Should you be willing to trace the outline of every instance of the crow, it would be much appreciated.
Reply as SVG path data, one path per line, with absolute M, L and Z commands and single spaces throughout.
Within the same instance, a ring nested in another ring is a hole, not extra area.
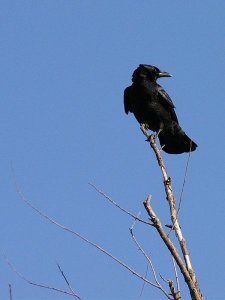
M 193 151 L 197 148 L 197 144 L 188 137 L 179 125 L 178 119 L 174 109 L 175 107 L 171 99 L 164 89 L 156 82 L 158 78 L 165 77 L 171 77 L 172 75 L 167 72 L 160 71 L 157 67 L 145 64 L 140 64 L 138 68 L 133 73 L 132 80 L 133 84 L 124 90 L 124 108 L 127 115 L 129 112 L 133 113 L 139 123 L 152 131 L 157 132 L 162 149 L 169 154 L 178 154 Z

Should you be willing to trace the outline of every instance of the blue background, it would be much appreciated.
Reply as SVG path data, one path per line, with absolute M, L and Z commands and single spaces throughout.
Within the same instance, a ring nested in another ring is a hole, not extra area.
M 139 299 L 143 283 L 116 263 L 85 243 L 44 220 L 22 202 L 13 181 L 12 165 L 19 185 L 26 197 L 37 207 L 60 222 L 82 234 L 105 248 L 143 275 L 146 270 L 146 262 L 131 239 L 129 229 L 133 221 L 110 204 L 87 183 L 92 182 L 124 207 L 135 213 L 141 212 L 142 218 L 147 218 L 142 202 L 149 193 L 153 196 L 152 204 L 164 224 L 169 223 L 168 211 L 159 170 L 154 156 L 132 115 L 126 116 L 123 109 L 123 89 L 130 84 L 132 72 L 141 63 L 152 64 L 173 74 L 172 78 L 161 79 L 160 83 L 170 95 L 176 106 L 176 112 L 183 128 L 199 146 L 191 156 L 180 215 L 180 220 L 190 251 L 193 264 L 205 299 L 224 299 L 225 254 L 224 215 L 225 211 L 224 190 L 224 139 L 225 5 L 225 1 L 144 1 L 124 0 L 120 1 L 24 0 L 16 1 L 0 0 L 0 118 L 1 122 L 0 131 L 0 249 L 24 276 L 36 282 L 66 289 L 66 285 L 56 267 L 56 261 L 60 264 L 73 287 L 83 299 Z M 8 284 L 12 285 L 13 299 L 67 299 L 67 296 L 30 286 L 12 272 L 2 256 L 0 263 L 0 299 L 9 299 Z M 167 279 L 175 279 L 171 259 L 155 230 L 138 223 L 135 228 L 136 237 L 151 256 L 157 272 Z M 179 199 L 188 155 L 163 155 L 172 180 L 175 196 Z M 140 299 L 165 299 L 162 293 L 146 285 Z M 189 299 L 189 293 L 182 283 L 182 299 Z

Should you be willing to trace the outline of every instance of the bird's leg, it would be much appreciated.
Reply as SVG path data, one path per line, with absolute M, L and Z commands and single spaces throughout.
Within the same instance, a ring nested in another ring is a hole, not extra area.
M 156 137 L 157 139 L 159 135 L 163 130 L 164 128 L 164 124 L 161 120 L 160 125 L 158 131 L 156 133 Z
M 157 131 L 155 135 L 155 139 L 158 138 L 159 134 L 163 131 L 164 126 L 163 122 L 160 122 L 160 127 L 158 131 Z M 160 152 L 164 147 L 165 145 L 164 145 L 160 148 Z
M 163 128 L 160 128 L 156 133 L 156 137 L 157 139 L 159 135 L 163 130 Z

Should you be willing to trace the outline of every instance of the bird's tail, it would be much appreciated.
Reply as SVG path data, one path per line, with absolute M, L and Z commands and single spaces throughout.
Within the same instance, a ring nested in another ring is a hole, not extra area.
M 163 150 L 168 153 L 171 154 L 182 154 L 180 153 L 195 151 L 197 147 L 197 144 L 189 138 L 178 124 L 174 124 L 173 132 L 166 130 L 162 130 L 159 134 L 159 138 L 160 144 Z

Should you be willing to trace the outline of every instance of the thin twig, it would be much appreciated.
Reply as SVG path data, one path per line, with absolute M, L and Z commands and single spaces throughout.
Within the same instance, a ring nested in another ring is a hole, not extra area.
M 159 289 L 158 285 L 148 280 L 122 261 L 103 248 L 97 244 L 91 241 L 77 232 L 74 231 L 61 224 L 38 209 L 28 201 L 16 183 L 16 186 L 17 192 L 21 199 L 31 208 L 35 211 L 42 217 L 49 221 L 51 223 L 64 230 L 65 231 L 70 233 L 76 236 L 88 244 L 92 246 L 100 251 L 115 261 L 141 280 L 145 281 L 146 283 Z
M 187 174 L 188 170 L 189 162 L 190 162 L 191 152 L 190 153 L 189 151 L 188 156 L 185 169 L 183 181 L 181 192 L 178 204 L 177 215 L 178 215 L 181 208 L 182 199 L 185 185 L 186 181 Z
M 140 296 L 139 294 L 139 299 L 141 299 L 144 289 L 144 288 L 146 284 L 146 282 L 143 282 L 141 289 Z M 135 219 L 131 227 L 130 228 L 130 232 L 132 232 L 131 235 L 133 240 L 133 231 L 135 224 L 136 226 L 136 221 Z M 149 263 L 147 263 L 146 270 L 144 277 L 147 278 L 148 272 Z M 140 211 L 137 215 L 138 216 L 140 215 Z
M 70 284 L 68 280 L 63 271 L 58 263 L 57 262 L 57 266 L 59 270 L 67 285 L 73 295 L 77 297 L 77 298 L 81 300 L 81 298 L 75 293 Z
M 146 259 L 151 268 L 154 278 L 155 281 L 161 291 L 169 298 L 169 295 L 164 289 L 159 282 L 157 278 L 157 277 L 154 266 L 151 259 L 144 250 L 143 248 L 138 241 L 135 236 L 133 232 L 134 227 L 136 222 L 134 221 L 133 225 L 130 228 L 130 230 L 131 236 L 134 242 L 137 246 L 138 248 L 144 256 Z
M 10 283 L 9 286 L 9 299 L 12 300 L 12 287 Z
M 139 299 L 141 299 L 144 289 L 144 288 L 146 284 L 147 283 L 143 282 L 141 290 L 139 297 Z M 148 273 L 148 269 L 149 265 L 148 263 L 146 267 L 145 278 L 147 278 Z
M 190 149 L 188 156 L 185 169 L 183 181 L 182 187 L 179 199 L 177 212 L 176 215 L 176 220 L 178 217 L 178 215 L 181 208 L 182 199 L 185 185 L 186 181 L 187 174 L 190 158 L 191 154 L 191 150 Z M 171 233 L 174 229 L 174 224 L 168 228 L 170 228 L 170 230 L 168 234 L 169 237 Z
M 152 225 L 152 224 L 144 220 L 143 220 L 134 214 L 128 211 L 122 207 L 117 203 L 110 197 L 102 191 L 96 187 L 93 183 L 89 183 L 90 187 L 91 186 L 100 194 L 112 204 L 116 207 L 120 209 L 122 211 L 136 220 L 137 220 L 142 223 L 149 225 L 153 226 Z
M 73 294 L 74 293 L 68 292 L 64 290 L 49 286 L 37 283 L 32 281 L 28 279 L 16 269 L 14 265 L 10 262 L 8 258 L 4 255 L 5 260 L 6 262 L 12 270 L 15 273 L 22 279 L 29 284 L 34 286 L 50 290 L 58 292 L 75 297 L 81 300 L 78 296 Z
M 168 284 L 168 280 L 165 279 L 162 275 L 163 274 L 159 274 L 160 278 L 167 284 Z
M 176 281 L 176 287 L 177 291 L 180 291 L 180 287 L 178 274 L 176 266 L 176 263 L 174 258 L 172 255 L 172 259 L 174 270 Z
M 130 233 L 133 240 L 136 245 L 137 245 L 138 249 L 139 250 L 140 250 L 142 254 L 143 254 L 151 268 L 154 278 L 155 282 L 159 285 L 160 285 L 157 279 L 157 277 L 154 266 L 151 260 L 151 259 L 144 250 L 136 238 L 133 232 L 133 227 L 134 229 L 135 221 L 132 226 L 131 226 L 129 230 L 130 230 Z

